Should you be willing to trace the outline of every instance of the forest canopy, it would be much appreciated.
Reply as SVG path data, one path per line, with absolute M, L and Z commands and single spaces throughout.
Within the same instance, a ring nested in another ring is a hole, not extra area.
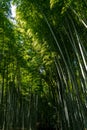
M 19 129 L 28 130 L 83 130 L 87 130 L 87 18 L 87 4 L 86 0 L 36 0 L 1 0 L 0 3 L 0 129 L 5 130 L 21 130 Z M 14 5 L 16 11 L 14 16 L 12 16 L 12 9 Z

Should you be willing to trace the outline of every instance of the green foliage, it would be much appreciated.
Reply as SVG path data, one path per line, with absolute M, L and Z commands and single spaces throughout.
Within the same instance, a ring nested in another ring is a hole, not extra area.
M 87 90 L 86 92 L 87 86 L 87 62 L 86 27 L 86 18 L 87 12 L 86 8 L 85 1 L 80 0 L 80 2 L 76 0 L 74 1 L 70 0 L 64 1 L 66 0 L 37 0 L 39 1 L 31 0 L 14 0 L 13 3 L 17 5 L 16 16 L 16 21 L 15 25 L 11 22 L 10 17 L 11 16 L 10 11 L 11 7 L 10 4 L 11 0 L 0 1 L 1 10 L 0 11 L 0 67 L 0 100 L 1 98 L 0 107 L 0 125 L 1 129 L 15 129 L 19 127 L 29 129 L 36 129 L 37 122 L 40 125 L 57 129 L 68 130 L 84 130 L 87 126 L 86 127 L 87 119 L 87 114 L 86 109 L 87 105 Z

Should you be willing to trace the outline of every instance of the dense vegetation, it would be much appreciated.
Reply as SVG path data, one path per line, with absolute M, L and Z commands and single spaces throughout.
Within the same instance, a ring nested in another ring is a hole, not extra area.
M 48 0 L 1 0 L 0 3 L 0 129 L 7 130 L 18 130 L 22 129 L 31 130 L 77 130 L 83 130 L 87 129 L 87 27 L 86 23 L 87 11 L 87 5 L 86 0 Z M 11 7 L 13 3 L 16 7 L 16 17 L 12 19 L 11 11 Z

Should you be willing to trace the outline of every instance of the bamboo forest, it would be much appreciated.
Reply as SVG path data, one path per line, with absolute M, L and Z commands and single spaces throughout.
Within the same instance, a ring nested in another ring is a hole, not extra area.
M 87 130 L 87 1 L 85 0 L 0 0 L 0 130 Z

